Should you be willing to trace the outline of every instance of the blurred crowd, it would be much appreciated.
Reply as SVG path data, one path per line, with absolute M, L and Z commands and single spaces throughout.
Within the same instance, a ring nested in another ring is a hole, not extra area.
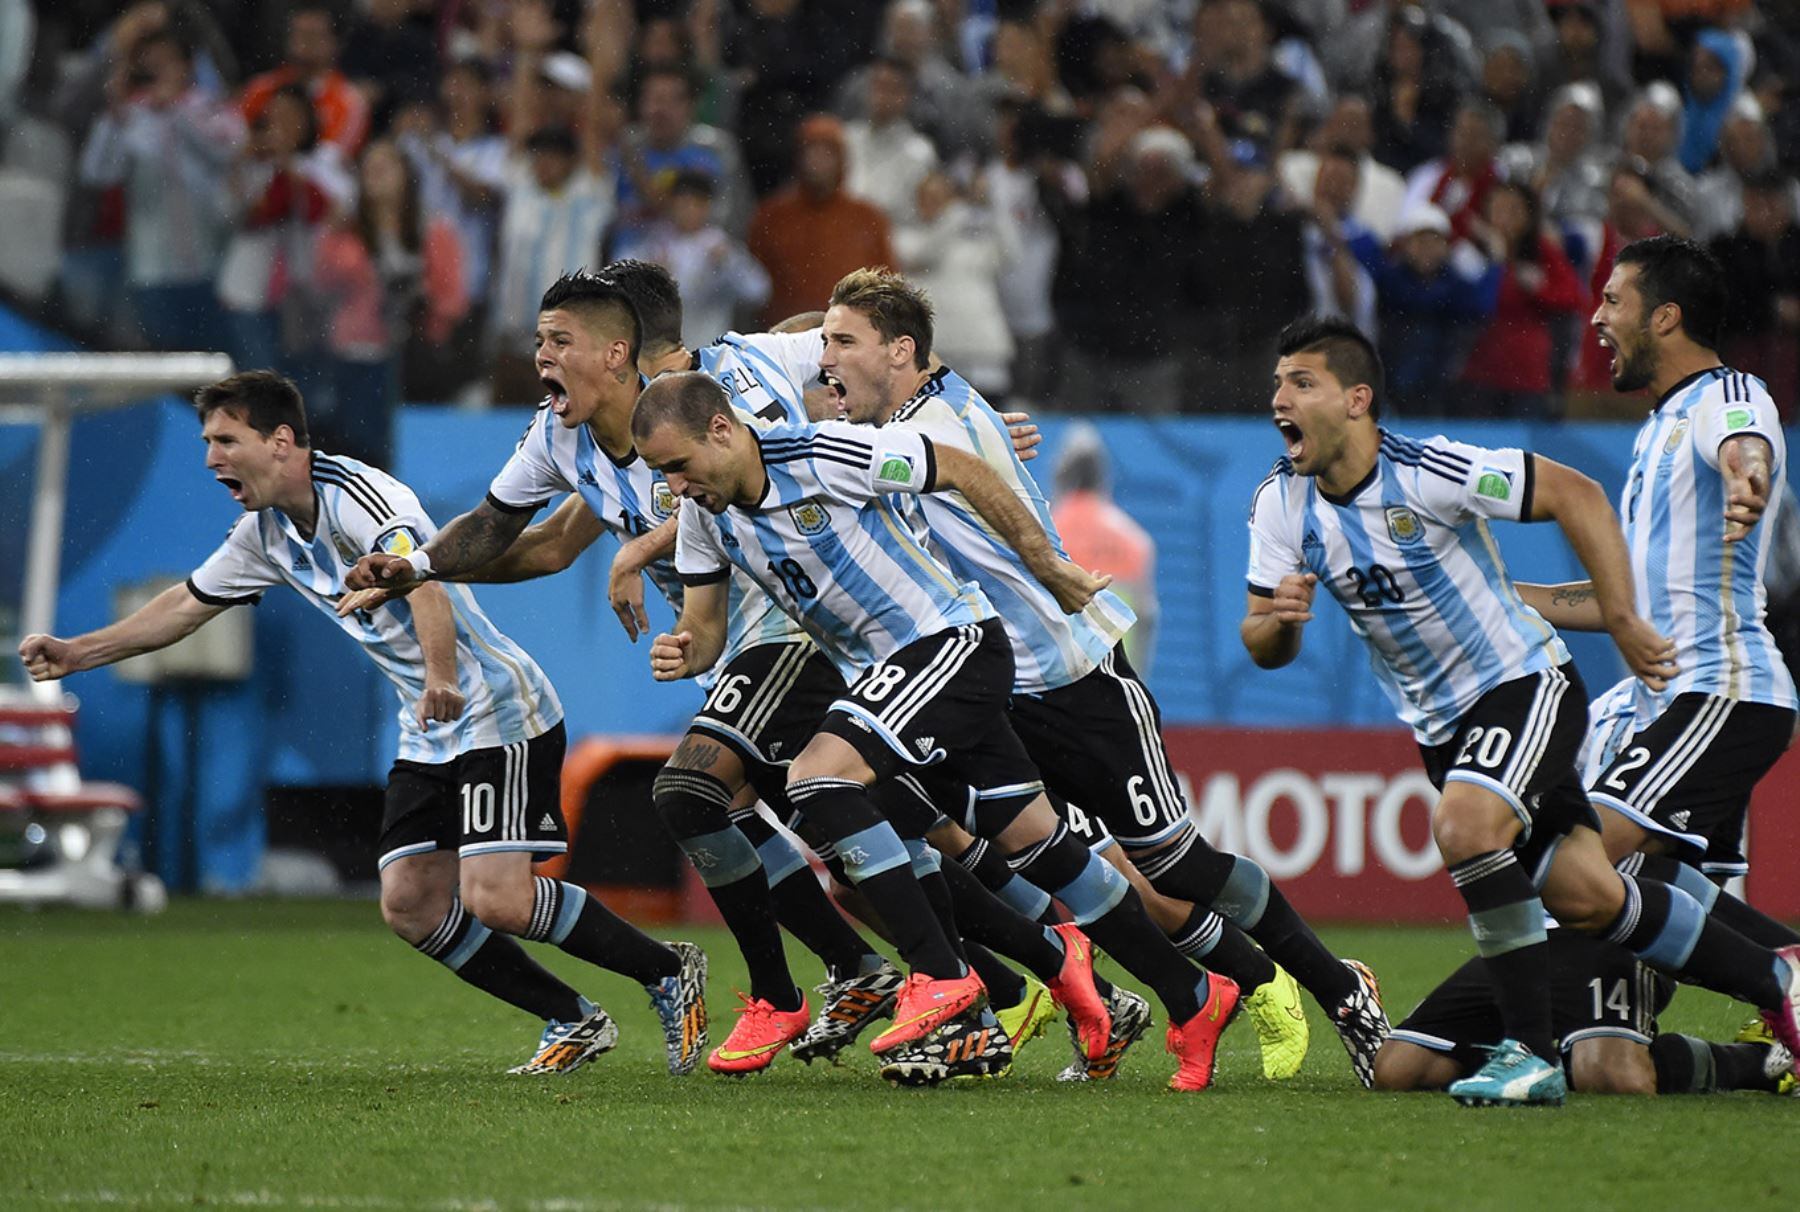
M 1734 298 L 1725 355 L 1793 402 L 1799 329 L 1800 5 L 1736 0 L 351 0 L 148 0 L 135 4 L 0 0 L 0 120 L 8 134 L 0 180 L 0 280 L 78 330 L 123 347 L 228 349 L 242 365 L 279 366 L 298 378 L 340 448 L 379 452 L 393 403 L 534 401 L 531 338 L 538 295 L 561 270 L 629 255 L 665 263 L 682 284 L 689 345 L 817 308 L 847 269 L 886 263 L 924 283 L 938 311 L 938 351 L 992 397 L 1041 408 L 1193 414 L 1263 408 L 1277 330 L 1305 310 L 1342 314 L 1379 336 L 1399 412 L 1543 419 L 1619 408 L 1585 319 L 1622 243 L 1663 231 L 1708 241 L 1729 270 Z

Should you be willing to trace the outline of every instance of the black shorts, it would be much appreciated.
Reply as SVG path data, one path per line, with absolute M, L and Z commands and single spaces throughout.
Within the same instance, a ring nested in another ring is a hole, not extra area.
M 872 791 L 878 806 L 903 837 L 923 837 L 945 816 L 973 834 L 974 814 L 979 798 L 972 787 L 937 768 L 911 772 L 879 785 Z M 1100 818 L 1069 803 L 1054 792 L 1047 792 L 1048 800 L 1073 835 L 1097 854 L 1118 843 Z
M 1672 986 L 1622 946 L 1567 928 L 1548 931 L 1553 1030 L 1565 1057 L 1577 1043 L 1592 1038 L 1617 1037 L 1648 1045 L 1657 1032 L 1657 1017 L 1667 1004 Z M 1453 1057 L 1466 1074 L 1479 1069 L 1488 1059 L 1482 1047 L 1496 1044 L 1505 1036 L 1498 1000 L 1483 959 L 1475 956 L 1439 985 L 1393 1030 L 1391 1038 Z
M 549 856 L 567 851 L 567 832 L 560 809 L 560 775 L 567 738 L 562 723 L 528 741 L 466 752 L 450 763 L 434 764 L 397 760 L 389 774 L 377 863 L 382 869 L 397 859 L 439 850 L 455 850 L 459 857 L 514 851 Z
M 992 618 L 979 624 L 958 626 L 912 642 L 864 671 L 830 710 L 819 730 L 842 738 L 856 749 L 880 781 L 923 767 L 943 766 L 944 772 L 969 784 L 984 805 L 1016 804 L 1021 809 L 1043 789 L 1039 773 L 1007 721 L 1006 709 L 1014 673 L 1012 650 L 1001 622 Z
M 1696 693 L 1679 694 L 1650 724 L 1627 740 L 1588 792 L 1592 803 L 1617 811 L 1651 833 L 1673 842 L 1675 856 L 1712 874 L 1733 875 L 1744 871 L 1740 842 L 1752 789 L 1784 753 L 1792 736 L 1796 713 L 1786 708 Z
M 1447 782 L 1467 781 L 1501 796 L 1525 825 L 1513 847 L 1527 873 L 1540 887 L 1558 840 L 1582 824 L 1598 830 L 1599 822 L 1582 786 L 1575 763 L 1586 731 L 1587 703 L 1584 687 L 1573 663 L 1501 683 L 1481 697 L 1459 723 L 1455 734 L 1448 743 L 1421 747 L 1425 770 L 1441 791 Z
M 759 645 L 742 652 L 723 669 L 701 709 L 690 724 L 690 731 L 703 732 L 727 745 L 742 761 L 748 782 L 783 820 L 791 814 L 785 792 L 786 768 L 817 731 L 829 708 L 846 693 L 844 681 L 831 662 L 808 641 Z
M 1127 849 L 1143 849 L 1166 842 L 1190 822 L 1186 803 L 1160 736 L 1161 716 L 1158 704 L 1131 667 L 1121 644 L 1095 669 L 1072 684 L 1039 694 L 1014 696 L 1011 711 L 1012 725 L 1048 787 L 1102 821 Z

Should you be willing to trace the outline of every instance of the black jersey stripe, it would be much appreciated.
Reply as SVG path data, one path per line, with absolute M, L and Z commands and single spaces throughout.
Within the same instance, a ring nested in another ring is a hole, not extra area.
M 376 523 L 385 523 L 394 516 L 368 489 L 366 485 L 359 481 L 343 478 L 330 473 L 316 472 L 313 477 L 315 483 L 339 488 L 351 500 L 362 508 Z
M 381 507 L 392 513 L 392 508 L 381 493 L 377 484 L 369 477 L 338 462 L 327 455 L 316 455 L 314 461 L 315 467 L 322 467 L 329 471 L 334 471 L 365 486 Z

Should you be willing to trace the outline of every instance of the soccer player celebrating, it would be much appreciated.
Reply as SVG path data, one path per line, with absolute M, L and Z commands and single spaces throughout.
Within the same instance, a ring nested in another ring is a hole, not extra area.
M 871 1042 L 889 1077 L 924 1081 L 986 1070 L 993 1032 L 979 979 L 968 973 L 906 867 L 907 851 L 870 799 L 869 786 L 917 767 L 944 763 L 976 790 L 967 815 L 974 832 L 997 842 L 1025 878 L 1057 896 L 1100 945 L 1157 991 L 1171 1013 L 1170 1048 L 1181 1059 L 1172 1087 L 1198 1090 L 1210 1084 L 1216 1040 L 1235 1008 L 1238 988 L 1223 976 L 1200 976 L 1153 926 L 1122 876 L 1070 836 L 1043 795 L 1041 782 L 1003 716 L 1012 681 L 1012 650 L 993 607 L 974 585 L 959 581 L 926 551 L 889 496 L 960 489 L 1066 610 L 1081 610 L 1106 583 L 1062 559 L 1029 512 L 981 460 L 908 432 L 871 434 L 846 424 L 784 425 L 754 433 L 734 413 L 726 390 L 705 375 L 686 373 L 660 377 L 641 394 L 632 424 L 639 449 L 683 498 L 676 563 L 689 589 L 675 632 L 659 636 L 651 648 L 652 669 L 661 680 L 692 676 L 714 665 L 725 647 L 725 580 L 734 565 L 756 579 L 837 663 L 852 685 L 788 770 L 788 797 L 829 839 L 912 969 L 896 1006 L 894 1026 Z M 1089 1055 L 1105 1048 L 1101 1032 Z
M 1591 480 L 1559 464 L 1520 450 L 1489 450 L 1441 439 L 1413 442 L 1378 426 L 1382 368 L 1368 338 L 1341 320 L 1298 321 L 1282 335 L 1272 410 L 1288 451 L 1252 497 L 1248 611 L 1240 630 L 1253 661 L 1271 669 L 1294 660 L 1320 583 L 1344 606 L 1382 684 L 1421 745 L 1426 768 L 1443 793 L 1433 812 L 1434 837 L 1468 910 L 1477 945 L 1497 988 L 1507 1037 L 1480 1071 L 1449 1086 L 1452 1095 L 1469 1104 L 1561 1102 L 1567 1086 L 1554 1052 L 1543 908 L 1564 924 L 1622 943 L 1647 963 L 1756 1005 L 1789 1048 L 1800 1035 L 1800 965 L 1707 918 L 1696 901 L 1679 888 L 1611 868 L 1574 764 L 1587 719 L 1579 678 L 1559 637 L 1513 588 L 1486 527 L 1487 519 L 1555 520 L 1589 573 L 1602 617 L 1631 670 L 1658 691 L 1675 675 L 1672 644 L 1634 610 L 1629 554 L 1604 494 Z
M 1135 617 L 1119 597 L 1104 590 L 1081 612 L 1069 615 L 1035 578 L 1018 552 L 1003 542 L 962 493 L 940 490 L 918 497 L 932 543 L 956 577 L 974 582 L 1001 611 L 1014 652 L 1015 680 L 1010 716 L 1013 728 L 1053 791 L 1103 821 L 1156 891 L 1194 904 L 1188 919 L 1171 932 L 1185 954 L 1253 991 L 1245 1000 L 1261 1042 L 1266 1076 L 1293 1077 L 1306 1053 L 1308 1034 L 1294 981 L 1270 957 L 1297 972 L 1331 1017 L 1364 1084 L 1387 1026 L 1368 970 L 1332 956 L 1254 861 L 1212 850 L 1193 824 L 1160 735 L 1160 709 L 1125 657 L 1122 639 Z M 1062 553 L 1047 502 L 1015 452 L 1006 423 L 960 374 L 931 362 L 932 310 L 924 293 L 891 272 L 863 268 L 839 280 L 824 319 L 822 372 L 840 385 L 847 420 L 926 436 L 935 450 L 957 449 L 984 461 Z M 1249 930 L 1269 954 L 1250 944 L 1236 926 Z
M 338 618 L 345 570 L 370 551 L 401 558 L 431 538 L 434 528 L 410 488 L 372 466 L 311 450 L 302 398 L 291 382 L 268 371 L 250 371 L 208 386 L 197 394 L 208 468 L 245 511 L 222 544 L 188 579 L 112 626 L 70 639 L 28 635 L 19 652 L 33 679 L 55 679 L 174 644 L 229 607 L 257 602 L 265 589 L 285 584 L 334 618 L 390 679 L 400 699 L 398 756 L 388 782 L 379 858 L 382 914 L 397 934 L 477 988 L 548 1020 L 537 1054 L 513 1073 L 566 1073 L 615 1046 L 618 1030 L 609 1016 L 530 959 L 510 936 L 548 942 L 595 965 L 627 974 L 645 985 L 663 1024 L 671 1072 L 686 1073 L 697 1053 L 680 1040 L 705 1033 L 705 956 L 690 943 L 661 944 L 643 935 L 577 886 L 531 874 L 532 860 L 567 849 L 558 796 L 564 739 L 561 704 L 536 664 L 484 616 L 469 589 L 432 586 L 404 601 Z

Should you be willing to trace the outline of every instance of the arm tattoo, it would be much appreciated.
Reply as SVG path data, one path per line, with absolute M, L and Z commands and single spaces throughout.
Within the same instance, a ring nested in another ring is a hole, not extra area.
M 475 509 L 456 518 L 428 544 L 434 571 L 444 576 L 481 567 L 506 551 L 523 531 L 530 520 L 528 512 L 508 513 L 497 510 L 484 500 Z
M 1559 606 L 1581 606 L 1595 599 L 1595 591 L 1591 585 L 1580 585 L 1578 586 L 1559 587 L 1553 590 L 1551 597 L 1552 604 Z

